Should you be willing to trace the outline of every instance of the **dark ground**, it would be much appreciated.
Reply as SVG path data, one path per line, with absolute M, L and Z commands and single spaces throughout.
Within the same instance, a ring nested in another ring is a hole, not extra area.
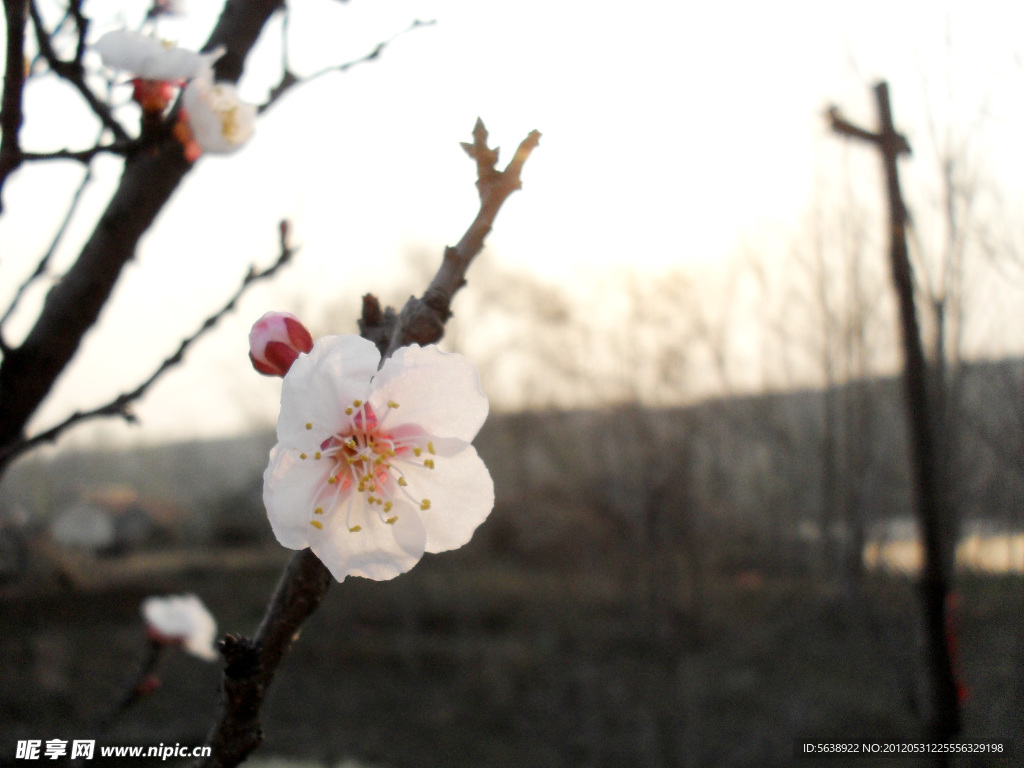
M 261 752 L 335 764 L 349 755 L 386 768 L 534 766 L 812 766 L 933 765 L 929 760 L 796 760 L 793 740 L 912 740 L 921 737 L 914 590 L 905 577 L 871 577 L 859 602 L 802 579 L 751 571 L 709 575 L 700 593 L 669 601 L 656 621 L 644 611 L 631 582 L 600 566 L 547 568 L 455 555 L 428 558 L 411 573 L 385 584 L 353 579 L 333 586 L 322 608 L 311 618 L 274 683 L 264 714 L 266 736 Z M 0 763 L 10 763 L 16 739 L 95 738 L 102 744 L 201 744 L 217 710 L 219 671 L 216 666 L 176 652 L 161 664 L 162 687 L 125 714 L 106 737 L 98 737 L 96 727 L 146 653 L 137 606 L 147 594 L 190 591 L 200 595 L 218 619 L 221 632 L 252 633 L 288 552 L 276 549 L 258 558 L 210 556 L 209 563 L 115 579 L 116 586 L 38 584 L 0 589 Z M 957 758 L 953 766 L 1024 766 L 1024 579 L 1017 577 L 962 577 L 961 663 L 967 689 L 964 741 L 1013 739 L 1014 758 Z

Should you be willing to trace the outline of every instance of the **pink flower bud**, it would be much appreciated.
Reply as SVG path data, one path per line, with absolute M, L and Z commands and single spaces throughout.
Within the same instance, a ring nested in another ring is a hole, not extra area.
M 300 353 L 309 352 L 313 346 L 312 336 L 299 319 L 289 313 L 275 312 L 268 312 L 254 324 L 249 334 L 250 350 L 250 358 L 255 369 L 264 375 L 284 377 Z
M 136 78 L 132 81 L 134 86 L 133 99 L 142 107 L 143 111 L 149 114 L 162 114 L 174 96 L 174 86 L 171 82 L 162 80 L 152 80 L 140 78 Z

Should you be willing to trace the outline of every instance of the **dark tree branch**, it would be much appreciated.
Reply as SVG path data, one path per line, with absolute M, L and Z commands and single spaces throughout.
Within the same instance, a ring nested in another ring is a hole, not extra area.
M 497 170 L 498 150 L 487 148 L 488 132 L 479 118 L 473 130 L 473 144 L 462 143 L 463 149 L 476 161 L 478 178 L 477 185 L 481 202 L 479 212 L 457 245 L 445 249 L 442 263 L 423 296 L 419 298 L 410 297 L 401 311 L 397 328 L 384 349 L 384 358 L 400 347 L 415 344 L 425 345 L 437 342 L 443 334 L 444 324 L 450 316 L 450 306 L 453 296 L 465 283 L 465 275 L 471 262 L 481 250 L 499 209 L 509 195 L 521 188 L 521 170 L 532 151 L 538 145 L 541 134 L 535 129 L 521 142 L 513 158 L 503 172 Z
M 320 605 L 332 581 L 331 574 L 311 550 L 305 549 L 294 554 L 283 572 L 254 639 L 228 635 L 221 643 L 224 665 L 222 708 L 221 718 L 208 735 L 206 744 L 211 747 L 211 755 L 196 762 L 196 768 L 230 768 L 239 764 L 261 743 L 263 734 L 260 718 L 260 709 L 273 678 L 303 623 Z
M 7 44 L 5 55 L 5 70 L 2 100 L 0 104 L 0 193 L 9 175 L 21 164 L 21 153 L 19 143 L 19 134 L 23 119 L 22 103 L 25 80 L 24 51 L 28 0 L 4 0 Z M 0 198 L 0 213 L 4 209 Z
M 60 423 L 32 437 L 16 443 L 0 451 L 0 472 L 12 461 L 27 451 L 42 444 L 53 442 L 69 429 L 80 423 L 102 417 L 119 416 L 129 423 L 138 421 L 131 409 L 132 404 L 140 400 L 155 383 L 169 370 L 183 361 L 185 354 L 192 345 L 215 326 L 223 316 L 234 309 L 238 301 L 252 283 L 270 278 L 281 268 L 289 262 L 295 251 L 287 245 L 288 222 L 281 222 L 281 252 L 274 264 L 261 271 L 252 266 L 238 288 L 221 309 L 207 318 L 193 334 L 183 340 L 176 351 L 162 362 L 150 376 L 133 390 L 119 395 L 110 402 L 88 411 L 77 411 Z
M 184 156 L 182 146 L 173 136 L 166 135 L 127 157 L 119 187 L 74 264 L 48 295 L 38 319 L 22 344 L 6 354 L 0 367 L 0 451 L 21 441 L 28 421 L 77 350 L 85 333 L 93 326 L 127 261 L 133 257 L 138 243 L 191 167 Z M 279 0 L 228 0 L 204 51 L 223 45 L 230 54 L 217 65 L 219 78 L 235 81 L 241 73 L 243 62 L 264 24 L 280 5 Z
M 206 740 L 213 754 L 194 763 L 198 768 L 231 768 L 239 764 L 262 742 L 260 709 L 272 679 L 303 623 L 321 603 L 332 581 L 329 571 L 308 548 L 294 554 L 281 578 L 254 639 L 227 636 L 222 644 L 225 665 L 221 716 Z M 501 204 L 507 196 L 520 187 L 519 177 L 523 164 L 541 136 L 534 130 L 523 143 L 504 172 L 494 171 L 498 153 L 493 150 L 493 159 L 478 166 L 481 211 L 457 247 L 446 249 L 444 260 L 425 295 L 450 296 L 465 282 L 464 276 L 471 260 L 479 252 Z M 382 349 L 396 348 L 395 341 L 406 337 L 398 330 L 398 318 L 390 306 L 384 311 L 375 296 L 368 294 L 363 297 L 361 334 Z M 478 119 L 473 145 L 463 145 L 476 160 L 486 152 L 486 130 Z M 434 316 L 437 327 L 433 340 L 439 339 L 449 314 L 446 309 Z
M 310 75 L 299 77 L 289 70 L 287 51 L 287 40 L 286 36 L 287 24 L 282 27 L 282 66 L 283 72 L 281 81 L 271 89 L 268 100 L 258 107 L 258 113 L 263 113 L 273 105 L 287 92 L 294 86 L 308 83 L 320 77 L 333 72 L 345 72 L 357 65 L 374 61 L 379 58 L 382 53 L 395 39 L 416 29 L 422 27 L 430 26 L 436 23 L 432 20 L 428 21 L 414 20 L 411 25 L 404 30 L 377 44 L 374 49 L 362 57 L 337 65 L 327 67 Z
M 911 151 L 905 139 L 895 131 L 887 83 L 882 81 L 874 88 L 881 129 L 876 135 L 836 119 L 837 110 L 833 109 L 833 129 L 842 134 L 865 138 L 877 146 L 882 157 L 890 219 L 890 268 L 899 306 L 904 364 L 903 379 L 916 507 L 924 545 L 924 568 L 920 587 L 927 632 L 927 663 L 932 689 L 931 732 L 936 741 L 952 741 L 961 727 L 955 680 L 947 637 L 947 604 L 951 580 L 942 557 L 946 500 L 940 490 L 936 441 L 933 432 L 933 404 L 928 392 L 928 373 L 914 299 L 913 273 L 909 258 L 906 233 L 906 210 L 899 184 L 898 157 Z

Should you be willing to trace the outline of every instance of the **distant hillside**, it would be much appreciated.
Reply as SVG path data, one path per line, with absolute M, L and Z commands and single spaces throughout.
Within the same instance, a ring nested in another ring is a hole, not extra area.
M 532 535 L 585 536 L 572 514 L 552 515 L 551 508 L 574 509 L 625 531 L 669 536 L 673 529 L 696 541 L 701 530 L 747 530 L 761 543 L 786 540 L 815 529 L 826 534 L 852 526 L 861 531 L 884 520 L 908 515 L 910 499 L 899 380 L 889 378 L 851 383 L 829 393 L 817 390 L 718 399 L 685 408 L 654 410 L 628 404 L 587 411 L 541 411 L 491 415 L 475 443 L 495 479 L 500 512 L 493 528 Z M 134 450 L 63 451 L 46 458 L 30 458 L 14 466 L 0 489 L 0 512 L 24 511 L 30 520 L 47 519 L 92 490 L 115 486 L 132 488 L 141 498 L 171 503 L 189 511 L 196 531 L 209 530 L 220 516 L 234 516 L 229 526 L 254 526 L 267 533 L 260 500 L 261 478 L 275 436 L 265 432 L 235 439 L 173 444 Z M 956 378 L 953 390 L 959 407 L 950 411 L 958 439 L 949 452 L 945 476 L 961 518 L 983 518 L 1020 528 L 1024 497 L 1024 360 L 971 364 Z

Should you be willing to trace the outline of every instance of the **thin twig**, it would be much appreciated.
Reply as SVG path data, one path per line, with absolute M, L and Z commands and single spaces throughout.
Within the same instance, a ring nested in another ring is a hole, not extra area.
M 22 161 L 41 162 L 56 160 L 73 160 L 83 164 L 87 164 L 98 155 L 106 153 L 122 156 L 127 156 L 139 143 L 130 141 L 98 145 L 82 150 L 75 150 L 65 149 L 42 153 L 38 152 L 21 152 Z
M 9 349 L 2 337 L 2 328 L 17 307 L 23 294 L 34 282 L 45 274 L 51 260 L 64 235 L 77 208 L 87 186 L 92 179 L 91 167 L 87 167 L 86 172 L 72 199 L 71 203 L 48 249 L 41 258 L 32 274 L 19 286 L 9 306 L 0 319 L 0 351 L 6 353 Z
M 36 33 L 36 37 L 40 53 L 46 61 L 52 71 L 75 86 L 92 110 L 101 121 L 113 134 L 116 141 L 125 143 L 131 141 L 128 133 L 114 117 L 108 105 L 100 100 L 85 81 L 84 72 L 79 55 L 73 62 L 60 59 L 52 44 L 50 35 L 45 28 L 44 23 L 34 1 L 30 0 L 29 11 Z M 80 35 L 84 35 L 84 31 L 80 29 Z
M 435 25 L 435 20 L 424 21 L 416 19 L 412 22 L 409 27 L 378 43 L 373 50 L 361 57 L 344 63 L 327 67 L 306 76 L 300 77 L 291 72 L 288 65 L 287 56 L 286 40 L 282 44 L 283 51 L 282 60 L 283 75 L 280 82 L 271 89 L 268 99 L 258 107 L 258 113 L 262 113 L 268 109 L 294 86 L 308 83 L 332 72 L 345 72 L 357 65 L 370 62 L 378 59 L 385 49 L 396 39 L 418 28 Z M 282 33 L 283 39 L 287 28 L 287 11 Z
M 68 429 L 80 423 L 102 417 L 119 416 L 129 423 L 137 423 L 137 417 L 131 412 L 131 405 L 143 397 L 156 381 L 170 369 L 182 362 L 187 351 L 195 342 L 213 328 L 224 315 L 235 308 L 237 302 L 252 283 L 272 277 L 278 270 L 289 262 L 295 251 L 287 244 L 288 228 L 287 222 L 281 222 L 281 253 L 273 265 L 261 271 L 252 266 L 240 286 L 221 309 L 207 318 L 193 334 L 182 341 L 176 351 L 164 360 L 150 376 L 133 390 L 119 395 L 108 403 L 87 411 L 77 411 L 58 424 L 38 434 L 14 444 L 0 452 L 0 466 L 5 466 L 20 455 L 41 444 L 53 442 Z

